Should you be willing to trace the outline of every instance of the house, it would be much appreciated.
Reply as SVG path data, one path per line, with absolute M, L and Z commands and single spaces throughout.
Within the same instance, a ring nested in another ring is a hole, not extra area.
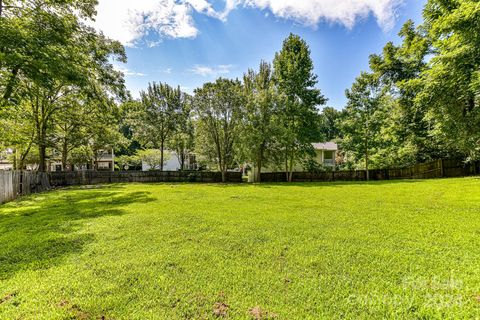
M 181 170 L 181 164 L 177 156 L 176 152 L 172 151 L 165 150 L 164 153 L 167 159 L 164 163 L 163 167 L 163 171 L 177 171 Z M 195 154 L 191 153 L 186 157 L 184 166 L 185 166 L 184 170 L 198 170 L 198 165 L 196 161 L 196 157 Z M 142 171 L 159 170 L 159 167 L 153 168 L 148 164 L 142 160 Z
M 334 142 L 327 142 L 323 143 L 314 143 L 312 144 L 315 150 L 316 154 L 316 160 L 317 162 L 325 167 L 334 167 L 336 163 L 336 159 L 338 151 L 338 145 Z
M 14 168 L 13 163 L 7 158 L 13 154 L 13 150 L 9 148 L 1 152 L 0 153 L 0 170 L 13 170 Z
M 97 156 L 93 158 L 90 163 L 78 164 L 74 165 L 73 171 L 90 170 L 105 171 L 114 171 L 115 165 L 115 157 L 114 150 L 112 149 L 110 150 L 101 150 L 97 152 Z M 48 167 L 49 171 L 72 171 L 72 169 L 68 163 L 64 169 L 60 159 L 59 158 L 59 154 L 54 151 L 48 163 Z
M 115 158 L 114 149 L 108 150 L 99 150 L 96 157 L 93 157 L 89 162 L 82 164 L 75 164 L 73 170 L 74 171 L 85 170 L 114 171 L 115 165 Z M 53 148 L 47 159 L 47 171 L 72 171 L 71 165 L 67 164 L 65 168 L 62 167 L 61 154 Z M 0 170 L 14 170 L 14 164 L 12 161 L 14 151 L 10 148 L 0 151 Z M 38 163 L 28 163 L 24 166 L 26 170 L 35 171 L 38 169 Z
M 333 142 L 321 142 L 317 143 L 311 143 L 315 151 L 315 161 L 321 166 L 325 168 L 329 168 L 334 169 L 336 164 L 336 160 L 338 152 L 338 147 L 337 143 Z M 269 166 L 267 167 L 262 167 L 262 172 L 281 172 L 285 171 L 285 167 L 276 168 Z M 292 171 L 301 172 L 305 171 L 305 169 L 301 163 L 297 163 Z M 249 182 L 253 182 L 254 177 L 254 173 L 257 169 L 250 165 L 253 169 L 249 174 Z

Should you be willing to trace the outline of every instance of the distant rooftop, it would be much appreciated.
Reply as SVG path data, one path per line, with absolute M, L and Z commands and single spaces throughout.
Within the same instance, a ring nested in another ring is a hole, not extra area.
M 323 150 L 334 151 L 338 150 L 338 146 L 337 145 L 335 142 L 325 142 L 323 143 L 314 143 L 312 144 L 315 149 L 318 150 Z

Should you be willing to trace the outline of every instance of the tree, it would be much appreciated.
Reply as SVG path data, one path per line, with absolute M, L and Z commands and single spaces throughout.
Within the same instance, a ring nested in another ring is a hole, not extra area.
M 285 156 L 285 167 L 288 181 L 292 181 L 294 167 L 297 161 L 303 158 L 305 154 L 313 152 L 312 142 L 320 140 L 318 109 L 317 111 L 317 106 L 324 104 L 326 100 L 322 95 L 319 89 L 315 88 L 317 81 L 317 77 L 313 72 L 314 67 L 310 55 L 310 51 L 306 42 L 296 35 L 290 34 L 288 38 L 283 42 L 283 46 L 281 51 L 275 54 L 274 63 L 274 76 L 279 93 L 281 97 L 280 104 L 279 120 L 283 125 L 281 138 Z
M 266 162 L 268 151 L 271 151 L 275 141 L 277 133 L 277 125 L 274 119 L 277 111 L 276 94 L 276 90 L 273 80 L 273 71 L 269 63 L 261 61 L 258 72 L 250 69 L 244 76 L 245 109 L 242 124 L 241 136 L 243 148 L 245 151 L 247 160 L 254 164 L 255 174 L 254 178 L 256 182 L 261 182 L 261 171 Z
M 106 38 L 84 23 L 84 19 L 88 21 L 94 18 L 96 1 L 51 1 L 34 0 L 30 1 L 2 1 L 2 13 L 0 27 L 0 72 L 2 76 L 0 82 L 0 106 L 8 106 L 14 109 L 10 113 L 19 112 L 19 108 L 29 107 L 28 117 L 35 129 L 35 144 L 39 150 L 39 171 L 46 171 L 46 149 L 53 145 L 55 125 L 54 121 L 66 101 L 73 94 L 84 99 L 82 105 L 91 106 L 90 102 L 95 100 L 95 106 L 100 105 L 104 108 L 114 108 L 114 98 L 124 96 L 123 75 L 112 67 L 111 60 L 126 61 L 124 49 L 120 43 Z
M 98 38 L 92 28 L 87 27 L 83 21 L 90 21 L 94 18 L 97 1 L 93 0 L 48 1 L 44 0 L 32 0 L 28 1 L 16 0 L 1 0 L 0 6 L 0 109 L 9 104 L 16 105 L 23 94 L 17 90 L 21 85 L 20 80 L 36 83 L 44 83 L 55 79 L 65 83 L 77 82 L 86 78 L 90 78 L 92 72 L 98 64 L 89 65 L 85 63 L 85 58 L 89 59 L 100 60 L 104 69 L 110 65 L 105 57 L 111 51 L 101 52 L 104 46 L 99 44 L 95 50 L 91 45 L 87 45 L 90 41 L 98 42 Z M 113 49 L 125 59 L 122 46 L 117 42 L 109 42 L 117 48 Z M 85 49 L 82 54 L 78 54 L 80 49 Z M 92 69 L 86 70 L 86 66 Z
M 341 137 L 342 135 L 340 127 L 340 123 L 342 115 L 342 112 L 335 109 L 331 107 L 324 107 L 320 115 L 320 131 L 322 135 L 327 141 L 331 141 Z
M 378 78 L 380 84 L 393 100 L 388 114 L 384 120 L 384 134 L 389 140 L 383 149 L 379 151 L 379 157 L 383 158 L 386 166 L 407 166 L 437 158 L 445 155 L 446 147 L 432 136 L 431 128 L 433 124 L 432 120 L 427 118 L 427 108 L 425 104 L 416 104 L 415 100 L 421 89 L 418 79 L 421 73 L 426 70 L 425 58 L 430 52 L 430 42 L 423 28 L 416 28 L 410 19 L 403 26 L 399 34 L 403 40 L 400 46 L 396 46 L 389 41 L 383 49 L 382 54 L 370 56 L 370 67 L 374 76 Z
M 13 152 L 13 156 L 11 158 L 14 170 L 23 170 L 27 164 L 26 159 L 33 148 L 35 148 L 35 128 L 32 123 L 28 118 L 28 113 L 24 110 L 29 110 L 23 107 L 19 108 L 17 112 L 13 112 L 6 117 L 0 117 L 0 133 L 1 139 L 0 146 L 1 150 L 5 150 L 8 147 L 12 148 Z
M 424 105 L 428 107 L 428 117 L 434 120 L 433 134 L 446 142 L 448 146 L 457 150 L 468 160 L 480 159 L 480 24 L 480 8 L 478 0 L 428 0 L 423 13 L 424 21 L 423 26 L 431 42 L 433 55 L 428 64 L 428 68 L 422 72 L 419 78 L 421 92 L 416 98 L 416 106 Z
M 356 80 L 350 89 L 346 91 L 348 102 L 345 112 L 345 116 L 342 125 L 342 129 L 344 136 L 342 147 L 346 150 L 351 151 L 356 161 L 363 157 L 366 172 L 366 179 L 369 180 L 369 166 L 370 156 L 378 145 L 380 128 L 380 124 L 384 115 L 382 107 L 384 107 L 382 90 L 376 77 L 371 74 L 363 72 Z
M 178 116 L 181 111 L 183 95 L 179 88 L 173 88 L 167 84 L 157 83 L 154 82 L 149 84 L 147 90 L 141 92 L 141 108 L 131 117 L 134 130 L 134 136 L 138 138 L 144 145 L 155 148 L 160 148 L 161 156 L 163 158 L 164 151 L 167 143 L 176 129 L 176 121 Z M 160 163 L 160 171 L 163 171 L 163 159 Z
M 145 150 L 138 150 L 136 156 L 150 168 L 149 170 L 157 170 L 163 168 L 163 167 L 165 163 L 169 158 L 169 153 L 168 155 L 164 155 L 160 150 L 156 149 L 147 149 Z
M 239 140 L 239 129 L 241 118 L 241 110 L 244 103 L 242 93 L 242 87 L 240 81 L 220 78 L 214 82 L 204 84 L 202 88 L 195 89 L 195 94 L 193 104 L 197 121 L 196 149 L 198 153 L 205 156 L 210 162 L 215 164 L 221 172 L 222 178 L 222 182 L 226 182 L 226 177 L 227 169 L 232 165 L 236 155 L 235 150 L 235 145 Z
M 175 119 L 175 129 L 170 138 L 169 145 L 175 153 L 176 156 L 180 164 L 180 170 L 185 170 L 185 166 L 186 160 L 189 155 L 194 149 L 194 142 L 195 138 L 194 125 L 192 117 L 192 108 L 191 104 L 192 97 L 182 93 L 179 106 L 179 110 Z
M 116 125 L 112 125 L 108 123 L 97 123 L 96 125 L 89 127 L 90 132 L 89 135 L 88 145 L 90 149 L 93 156 L 93 161 L 95 165 L 93 169 L 98 170 L 98 162 L 103 156 L 105 152 L 110 152 L 114 150 L 127 143 L 127 142 L 123 135 L 118 131 L 118 127 Z M 113 166 L 111 169 L 114 170 Z

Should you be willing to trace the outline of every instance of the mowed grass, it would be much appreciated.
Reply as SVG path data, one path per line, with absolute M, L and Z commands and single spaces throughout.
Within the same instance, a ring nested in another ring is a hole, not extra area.
M 0 206 L 0 319 L 213 319 L 217 318 L 244 319 L 319 319 L 441 318 L 480 319 L 480 178 L 360 183 L 233 185 L 169 184 L 131 184 L 61 190 L 28 197 Z

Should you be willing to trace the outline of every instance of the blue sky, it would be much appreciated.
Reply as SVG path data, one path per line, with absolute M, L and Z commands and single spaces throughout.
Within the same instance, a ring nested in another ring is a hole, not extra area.
M 368 70 L 368 54 L 380 52 L 386 41 L 398 42 L 397 32 L 409 17 L 418 23 L 421 19 L 421 10 L 426 0 L 365 0 L 364 6 L 354 7 L 360 1 L 344 0 L 305 0 L 301 1 L 283 0 L 249 0 L 250 4 L 241 3 L 237 0 L 219 0 L 207 2 L 207 0 L 139 0 L 144 7 L 141 11 L 116 12 L 112 5 L 122 5 L 117 1 L 101 0 L 97 27 L 111 37 L 121 41 L 127 46 L 128 64 L 117 66 L 126 74 L 126 84 L 134 97 L 152 81 L 166 82 L 172 85 L 179 85 L 188 92 L 208 81 L 212 81 L 218 77 L 240 78 L 248 68 L 256 68 L 261 60 L 272 61 L 275 52 L 281 49 L 283 39 L 291 32 L 300 35 L 309 44 L 319 82 L 318 86 L 329 100 L 328 105 L 340 109 L 345 105 L 344 91 L 349 87 L 362 70 Z M 332 4 L 323 8 L 323 1 Z

